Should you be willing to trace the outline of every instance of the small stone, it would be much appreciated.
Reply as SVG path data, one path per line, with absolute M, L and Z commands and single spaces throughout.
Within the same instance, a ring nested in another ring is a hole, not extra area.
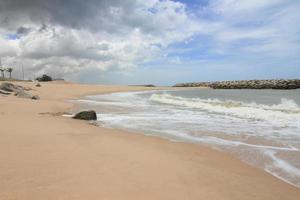
M 34 95 L 34 97 L 33 95 L 31 99 L 35 100 L 39 100 L 41 98 L 37 95 Z

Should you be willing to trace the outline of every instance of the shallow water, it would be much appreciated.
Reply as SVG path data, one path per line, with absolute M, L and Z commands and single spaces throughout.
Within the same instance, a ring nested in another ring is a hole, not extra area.
M 117 93 L 110 94 L 90 96 L 78 101 L 82 107 L 95 109 L 99 116 L 99 124 L 109 127 L 122 128 L 168 138 L 175 140 L 205 144 L 229 152 L 250 164 L 261 168 L 279 178 L 300 188 L 300 90 L 227 90 L 193 89 L 191 90 L 157 91 Z

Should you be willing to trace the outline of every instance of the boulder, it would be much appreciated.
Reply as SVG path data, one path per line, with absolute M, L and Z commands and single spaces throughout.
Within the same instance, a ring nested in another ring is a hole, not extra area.
M 34 86 L 38 87 L 41 87 L 40 83 L 38 83 Z
M 78 113 L 73 117 L 74 119 L 87 120 L 97 120 L 97 116 L 95 111 L 91 110 L 89 111 L 83 111 Z
M 7 82 L 3 83 L 0 85 L 0 89 L 3 91 L 10 92 L 18 92 L 23 90 L 23 87 L 18 85 L 15 85 L 11 83 L 5 83 Z
M 9 92 L 0 90 L 0 94 L 6 95 L 10 95 L 12 93 Z
M 15 93 L 15 97 L 16 96 L 20 98 L 25 98 L 29 99 L 38 100 L 40 99 L 38 95 L 32 95 L 28 93 L 27 93 L 24 91 L 19 91 Z

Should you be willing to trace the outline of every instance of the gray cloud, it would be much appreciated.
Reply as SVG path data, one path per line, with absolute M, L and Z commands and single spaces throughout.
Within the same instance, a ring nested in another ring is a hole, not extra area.
M 184 41 L 199 31 L 197 24 L 189 15 L 184 4 L 168 0 L 164 1 L 154 0 L 145 1 L 141 0 L 59 0 L 0 0 L 0 45 L 5 46 L 6 51 L 0 50 L 0 55 L 6 63 L 15 62 L 24 62 L 28 71 L 38 74 L 55 70 L 60 74 L 76 72 L 85 69 L 93 68 L 104 70 L 115 68 L 125 69 L 134 67 L 139 63 L 145 62 L 161 55 L 161 50 L 173 43 Z
M 22 26 L 18 28 L 16 32 L 18 35 L 24 35 L 28 34 L 31 30 L 32 29 L 28 28 Z
M 107 8 L 103 6 L 109 1 L 84 0 L 86 1 L 74 0 L 66 0 L 62 1 L 58 0 L 50 0 L 52 1 L 44 0 L 1 0 L 0 3 L 1 23 L 1 27 L 18 27 L 27 22 L 31 22 L 39 24 L 46 24 L 50 23 L 54 25 L 56 24 L 78 28 L 85 27 L 93 23 L 85 23 L 93 20 L 99 12 L 103 12 Z M 110 2 L 113 4 L 115 2 L 114 0 Z
M 46 24 L 57 25 L 78 29 L 88 29 L 92 31 L 106 31 L 111 34 L 126 32 L 133 28 L 140 28 L 144 33 L 158 32 L 164 29 L 168 29 L 173 28 L 171 23 L 165 23 L 173 19 L 178 16 L 173 11 L 185 12 L 179 9 L 183 8 L 183 4 L 170 1 L 161 2 L 157 1 L 151 1 L 145 2 L 138 0 L 68 0 L 63 1 L 59 0 L 0 0 L 0 24 L 2 28 L 5 27 L 11 30 L 20 28 L 25 24 L 33 24 L 41 26 Z M 169 20 L 164 19 L 169 17 Z

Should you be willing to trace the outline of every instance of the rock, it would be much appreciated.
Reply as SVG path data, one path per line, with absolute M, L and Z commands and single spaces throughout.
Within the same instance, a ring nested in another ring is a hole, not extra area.
M 22 91 L 23 89 L 23 87 L 18 85 L 15 85 L 11 83 L 5 83 L 7 82 L 3 83 L 0 85 L 0 89 L 7 92 L 15 92 Z
M 12 93 L 0 90 L 0 94 L 6 95 L 10 95 Z
M 97 120 L 97 116 L 95 111 L 91 110 L 89 111 L 83 111 L 78 113 L 73 117 L 74 119 L 87 120 Z
M 174 87 L 201 87 L 199 86 L 209 87 L 215 89 L 299 89 L 300 87 L 300 79 L 292 79 L 286 80 L 282 79 L 278 79 L 276 80 L 250 80 L 230 81 L 225 81 L 209 82 L 189 83 L 180 83 L 173 86 Z
M 19 91 L 14 94 L 14 95 L 20 98 L 32 98 L 32 96 L 24 91 Z
M 34 97 L 33 95 L 31 99 L 36 100 L 40 100 L 40 97 L 38 95 L 34 95 Z
M 10 83 L 2 83 L 0 86 L 0 93 L 3 94 L 9 95 L 10 94 L 13 92 L 15 96 L 19 97 L 20 98 L 25 98 L 37 100 L 39 99 L 39 96 L 35 95 L 32 95 L 24 91 L 32 90 L 30 89 L 32 88 L 25 87 L 18 85 L 17 85 Z
M 41 87 L 40 83 L 38 83 L 34 86 L 38 87 Z
M 35 79 L 41 82 L 43 82 L 52 81 L 52 77 L 49 76 L 45 74 L 40 77 L 39 77 Z
M 38 95 L 32 95 L 24 91 L 19 91 L 15 93 L 15 97 L 16 96 L 20 98 L 25 98 L 29 99 L 38 100 L 40 99 Z
M 174 85 L 173 87 L 209 87 L 209 82 L 194 82 L 190 83 L 179 83 Z

